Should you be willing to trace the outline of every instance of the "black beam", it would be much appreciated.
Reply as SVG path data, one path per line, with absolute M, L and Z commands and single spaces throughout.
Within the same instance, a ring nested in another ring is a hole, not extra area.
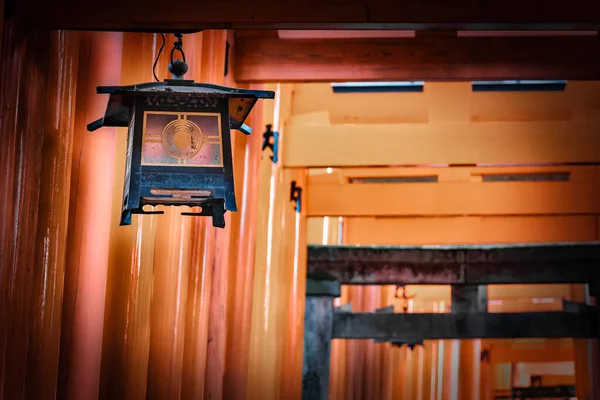
M 21 13 L 21 18 L 32 26 L 48 27 L 53 29 L 118 30 L 139 29 L 157 31 L 167 31 L 207 29 L 433 29 L 534 29 L 567 30 L 598 29 L 600 25 L 600 4 L 593 0 L 581 0 L 575 1 L 559 0 L 547 2 L 508 0 L 500 1 L 456 1 L 452 2 L 431 0 L 404 2 L 385 0 L 361 0 L 329 1 L 307 0 L 300 2 L 288 2 L 272 0 L 260 0 L 250 1 L 230 0 L 226 2 L 214 0 L 193 1 L 187 0 L 176 4 L 155 0 L 138 1 L 128 0 L 106 0 L 101 2 L 69 0 L 27 0 L 15 3 Z
M 597 241 L 588 243 L 571 243 L 508 245 L 438 246 L 308 246 L 307 272 L 309 279 L 320 279 L 335 280 L 343 284 L 459 284 L 474 285 L 526 283 L 531 284 L 570 283 L 589 283 L 592 291 L 595 283 L 600 281 L 600 245 Z
M 347 339 L 395 339 L 416 340 L 517 338 L 598 338 L 598 315 L 594 313 L 542 312 L 531 313 L 455 313 L 443 314 L 413 313 L 393 314 L 371 313 L 335 313 L 333 320 L 333 337 Z

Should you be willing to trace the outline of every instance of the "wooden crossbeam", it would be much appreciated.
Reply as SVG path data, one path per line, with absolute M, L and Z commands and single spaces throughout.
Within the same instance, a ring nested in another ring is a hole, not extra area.
M 534 312 L 532 313 L 492 313 L 422 314 L 418 313 L 396 314 L 364 313 L 333 313 L 333 337 L 348 339 L 417 339 L 422 340 L 494 338 L 598 338 L 598 315 L 594 313 Z
M 340 124 L 291 124 L 286 129 L 286 139 L 282 146 L 284 164 L 288 167 L 331 167 L 442 164 L 509 163 L 513 164 L 542 163 L 580 163 L 600 161 L 600 157 L 595 149 L 600 148 L 600 136 L 595 134 L 600 127 L 600 122 L 594 118 L 568 121 L 537 121 L 525 123 L 517 121 L 488 122 L 477 124 L 468 121 L 451 123 L 425 123 L 344 125 Z M 452 102 L 450 97 L 445 101 Z M 473 102 L 479 101 L 474 97 Z
M 40 0 L 27 0 L 19 3 L 22 16 L 27 22 L 57 29 L 146 29 L 166 31 L 173 30 L 221 28 L 267 29 L 351 29 L 358 28 L 383 29 L 594 29 L 600 26 L 600 4 L 592 0 L 569 1 L 563 0 L 548 2 L 542 6 L 533 1 L 506 0 L 501 2 L 481 1 L 476 4 L 467 1 L 447 2 L 428 0 L 401 3 L 389 0 L 362 0 L 330 1 L 306 0 L 299 2 L 285 2 L 274 0 L 256 0 L 251 2 L 238 0 L 224 2 L 216 0 L 195 1 L 189 0 L 175 4 L 156 0 L 148 0 L 143 2 L 110 0 L 99 2 L 84 2 L 76 0 L 56 0 L 51 2 Z
M 580 243 L 505 245 L 431 246 L 308 246 L 307 275 L 310 279 L 334 280 L 344 284 L 423 284 L 427 285 L 444 284 L 484 285 L 497 284 L 590 283 L 593 290 L 600 281 L 600 243 Z
M 447 36 L 385 39 L 342 39 L 338 40 L 259 38 L 238 38 L 235 45 L 234 78 L 239 82 L 321 82 L 354 81 L 467 80 L 526 79 L 558 79 L 589 80 L 600 79 L 600 39 L 594 37 L 468 37 Z
M 309 176 L 306 193 L 307 216 L 382 217 L 424 217 L 505 216 L 600 215 L 600 174 L 595 166 L 561 166 L 557 167 L 524 167 L 502 168 L 485 167 L 469 168 L 456 167 L 448 168 L 382 168 L 330 170 L 331 173 L 315 171 Z M 531 179 L 536 175 L 546 180 Z

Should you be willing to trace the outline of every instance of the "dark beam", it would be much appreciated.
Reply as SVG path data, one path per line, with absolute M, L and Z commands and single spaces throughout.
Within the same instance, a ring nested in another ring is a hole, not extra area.
M 82 1 L 78 0 L 24 0 L 21 7 L 23 17 L 27 22 L 56 29 L 113 29 L 120 30 L 135 29 L 168 30 L 226 28 L 243 29 L 345 29 L 365 28 L 378 29 L 594 29 L 600 26 L 600 4 L 593 0 L 562 0 L 540 3 L 532 0 L 476 1 L 463 0 L 448 2 L 436 0 L 428 0 L 401 2 L 390 0 L 356 0 L 334 1 L 306 0 L 294 2 L 275 0 L 256 0 L 252 1 L 190 0 L 174 3 L 156 0 L 135 1 L 129 0 Z
M 532 338 L 598 338 L 598 315 L 594 313 L 540 312 L 532 313 L 473 313 L 427 314 L 417 313 L 395 314 L 369 313 L 335 313 L 333 319 L 333 337 L 348 339 L 392 339 L 417 340 L 457 339 Z
M 328 395 L 331 339 L 334 310 L 334 298 L 340 295 L 339 283 L 335 282 L 313 281 L 307 280 L 307 292 L 305 308 L 303 363 L 302 400 L 328 400 Z
M 342 39 L 338 40 L 257 38 L 237 38 L 236 43 L 234 74 L 237 82 L 302 82 L 377 81 L 446 80 L 554 79 L 595 80 L 600 78 L 600 38 L 594 36 L 566 37 L 480 37 L 463 38 L 439 36 L 389 39 Z
M 436 246 L 399 246 L 393 247 L 371 246 L 308 246 L 307 273 L 309 278 L 335 280 L 343 284 L 461 284 L 474 285 L 526 283 L 530 284 L 571 283 L 593 283 L 600 282 L 600 245 L 596 242 L 588 243 L 573 243 L 510 245 Z

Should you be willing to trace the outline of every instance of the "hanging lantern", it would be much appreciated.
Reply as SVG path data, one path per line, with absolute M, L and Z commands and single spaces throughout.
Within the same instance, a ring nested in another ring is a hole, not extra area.
M 225 227 L 224 212 L 237 210 L 234 189 L 231 148 L 230 129 L 237 129 L 248 135 L 251 131 L 244 122 L 257 100 L 263 98 L 274 99 L 274 92 L 236 89 L 217 85 L 197 83 L 182 78 L 187 69 L 181 43 L 181 35 L 176 33 L 177 40 L 171 53 L 171 63 L 168 68 L 173 77 L 162 82 L 143 83 L 131 86 L 106 86 L 97 88 L 97 94 L 110 94 L 104 117 L 88 125 L 88 130 L 93 131 L 103 126 L 128 127 L 127 151 L 122 211 L 120 225 L 130 225 L 132 214 L 163 213 L 154 211 L 145 211 L 142 207 L 156 205 L 201 207 L 203 211 L 182 213 L 188 215 L 211 216 L 215 227 Z M 173 60 L 174 50 L 181 52 L 183 60 Z

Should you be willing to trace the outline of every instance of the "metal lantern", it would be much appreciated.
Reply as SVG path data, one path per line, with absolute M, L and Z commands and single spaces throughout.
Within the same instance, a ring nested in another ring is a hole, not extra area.
M 103 126 L 129 127 L 121 221 L 120 225 L 130 225 L 132 214 L 162 213 L 143 209 L 144 205 L 201 206 L 203 211 L 182 214 L 212 216 L 214 227 L 225 227 L 225 210 L 237 211 L 234 189 L 231 148 L 230 129 L 237 129 L 246 134 L 252 133 L 244 122 L 257 100 L 263 98 L 274 99 L 274 92 L 236 89 L 217 85 L 197 83 L 182 78 L 187 68 L 181 46 L 181 38 L 179 35 L 179 49 L 183 56 L 183 61 L 171 59 L 170 69 L 174 79 L 130 86 L 109 86 L 97 88 L 97 94 L 110 94 L 104 117 L 88 125 L 88 130 L 93 131 Z

